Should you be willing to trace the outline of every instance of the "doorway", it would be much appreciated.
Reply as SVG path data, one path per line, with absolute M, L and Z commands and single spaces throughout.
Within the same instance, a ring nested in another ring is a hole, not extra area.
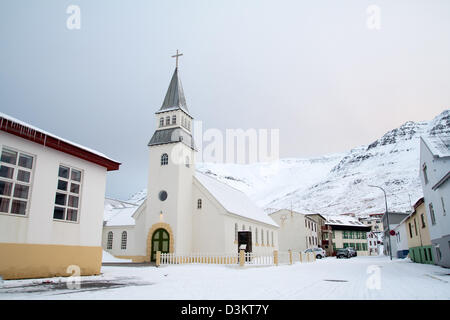
M 151 261 L 156 261 L 156 252 L 159 251 L 162 253 L 169 253 L 169 248 L 170 240 L 169 233 L 164 229 L 160 228 L 155 231 L 152 236 L 152 246 L 151 257 Z

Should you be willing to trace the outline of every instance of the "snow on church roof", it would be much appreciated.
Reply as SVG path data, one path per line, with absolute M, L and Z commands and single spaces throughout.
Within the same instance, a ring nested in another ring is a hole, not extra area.
M 131 226 L 135 225 L 135 221 L 132 216 L 140 206 L 139 204 L 135 203 L 118 200 L 113 199 L 105 198 L 104 213 L 104 220 L 105 226 Z
M 250 219 L 274 226 L 279 227 L 262 209 L 257 206 L 242 192 L 232 187 L 204 174 L 197 171 L 195 174 L 195 178 L 205 187 L 228 212 Z
M 422 136 L 422 138 L 425 143 L 428 147 L 433 155 L 440 157 L 449 157 L 450 155 L 450 135 L 446 135 L 442 136 L 436 135 L 438 136 Z

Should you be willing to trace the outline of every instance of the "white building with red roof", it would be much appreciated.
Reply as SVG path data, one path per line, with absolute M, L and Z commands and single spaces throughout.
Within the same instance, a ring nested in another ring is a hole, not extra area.
M 0 276 L 6 279 L 12 279 L 63 276 L 71 276 L 74 272 L 83 275 L 100 274 L 102 256 L 101 240 L 106 179 L 107 171 L 118 170 L 120 163 L 98 152 L 62 138 L 0 112 Z

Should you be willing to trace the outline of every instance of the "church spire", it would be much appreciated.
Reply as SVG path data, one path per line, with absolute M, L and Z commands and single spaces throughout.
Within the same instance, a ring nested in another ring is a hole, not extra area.
M 161 107 L 159 111 L 162 111 L 168 109 L 177 108 L 181 108 L 188 112 L 185 98 L 184 93 L 181 82 L 179 78 L 178 71 L 178 58 L 184 54 L 179 53 L 178 49 L 176 54 L 171 57 L 176 58 L 176 67 L 174 72 L 168 89 L 165 98 Z

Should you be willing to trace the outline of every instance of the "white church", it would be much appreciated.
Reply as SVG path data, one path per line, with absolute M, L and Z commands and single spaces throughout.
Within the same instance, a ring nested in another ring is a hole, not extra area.
M 244 193 L 195 170 L 195 156 L 196 150 L 191 131 L 191 123 L 193 118 L 188 109 L 179 75 L 177 64 L 161 107 L 156 113 L 156 129 L 148 144 L 149 153 L 147 193 L 135 201 L 126 202 L 117 200 L 106 199 L 102 240 L 103 249 L 118 258 L 130 259 L 134 262 L 149 262 L 155 260 L 156 252 L 184 254 L 195 253 L 236 253 L 241 244 L 246 244 L 246 251 L 259 252 L 271 252 L 278 249 L 278 226 L 262 209 L 256 206 Z

